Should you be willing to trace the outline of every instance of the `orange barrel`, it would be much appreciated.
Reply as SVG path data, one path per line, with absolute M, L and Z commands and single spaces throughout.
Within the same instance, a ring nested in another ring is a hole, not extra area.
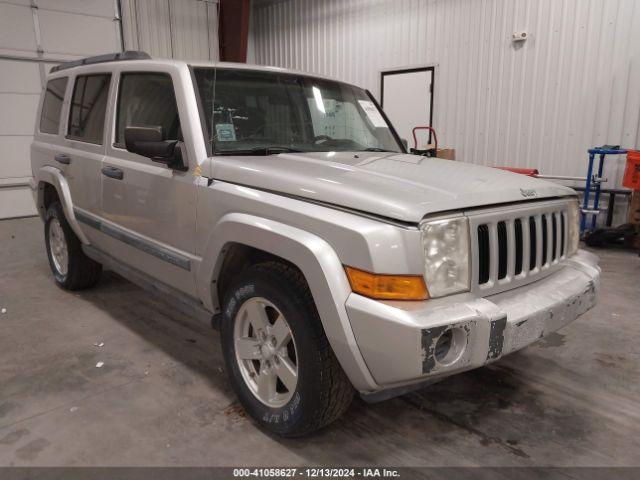
M 623 186 L 634 190 L 640 190 L 640 151 L 629 150 L 627 154 L 627 160 L 625 172 L 622 182 Z

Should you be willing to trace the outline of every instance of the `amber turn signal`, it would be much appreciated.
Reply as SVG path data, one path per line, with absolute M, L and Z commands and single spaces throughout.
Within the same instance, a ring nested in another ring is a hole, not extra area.
M 350 267 L 345 265 L 345 270 L 350 283 L 351 287 L 354 292 L 374 299 L 385 300 L 425 300 L 429 298 L 428 290 L 422 276 L 412 275 L 393 275 L 375 274 Z

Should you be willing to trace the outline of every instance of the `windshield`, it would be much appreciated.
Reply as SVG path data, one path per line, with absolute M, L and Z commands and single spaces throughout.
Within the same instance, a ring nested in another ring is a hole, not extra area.
M 214 154 L 269 154 L 295 151 L 308 152 L 331 151 L 379 151 L 402 152 L 401 148 L 379 110 L 364 90 L 338 82 L 282 73 L 210 68 L 194 68 L 195 76 L 203 108 L 204 120 Z

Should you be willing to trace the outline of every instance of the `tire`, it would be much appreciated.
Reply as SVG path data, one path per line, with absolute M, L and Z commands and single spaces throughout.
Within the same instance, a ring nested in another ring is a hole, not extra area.
M 56 284 L 67 290 L 76 290 L 85 289 L 93 286 L 98 282 L 102 270 L 102 266 L 85 255 L 81 247 L 81 243 L 69 225 L 59 202 L 53 202 L 49 207 L 45 216 L 45 242 L 48 259 Z M 62 252 L 66 248 L 66 255 Z
M 282 436 L 291 437 L 304 435 L 326 426 L 341 416 L 348 408 L 355 392 L 338 362 L 328 342 L 310 292 L 301 273 L 292 267 L 276 262 L 267 262 L 250 267 L 238 277 L 227 291 L 220 327 L 222 348 L 231 384 L 247 413 L 260 425 L 267 430 Z M 273 357 L 263 354 L 269 344 L 268 340 L 251 352 L 259 352 L 257 360 L 243 360 L 239 356 L 247 356 L 238 336 L 250 342 L 259 342 L 260 335 L 251 322 L 248 330 L 242 330 L 251 316 L 248 312 L 255 307 L 259 309 L 264 307 L 273 335 L 270 339 L 275 342 L 282 317 L 289 328 L 291 340 L 277 351 Z M 264 364 L 276 372 L 277 380 L 275 391 L 269 388 L 267 396 L 259 394 Z M 286 373 L 285 365 L 297 369 L 297 379 L 294 388 L 289 388 Z

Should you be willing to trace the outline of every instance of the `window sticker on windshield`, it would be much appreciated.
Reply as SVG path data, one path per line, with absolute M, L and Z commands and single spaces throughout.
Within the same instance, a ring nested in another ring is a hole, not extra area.
M 221 142 L 228 141 L 236 141 L 235 129 L 233 124 L 227 123 L 220 123 L 216 125 L 217 140 Z
M 367 115 L 368 119 L 370 120 L 374 127 L 388 127 L 384 119 L 372 101 L 366 100 L 358 100 L 360 105 Z

